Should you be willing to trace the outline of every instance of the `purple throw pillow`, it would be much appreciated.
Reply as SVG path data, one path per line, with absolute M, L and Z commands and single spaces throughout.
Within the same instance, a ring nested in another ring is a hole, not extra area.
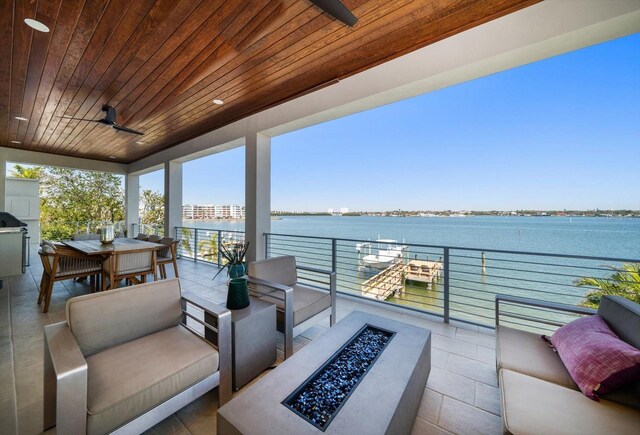
M 623 341 L 612 331 L 601 317 L 597 315 L 580 318 L 560 328 L 551 336 L 550 340 L 571 376 L 583 393 L 588 397 L 594 400 L 598 400 L 598 396 L 606 394 L 624 385 L 640 380 L 640 350 Z

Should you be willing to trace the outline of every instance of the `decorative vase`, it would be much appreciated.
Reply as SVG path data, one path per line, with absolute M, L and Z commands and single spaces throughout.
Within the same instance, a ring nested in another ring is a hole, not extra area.
M 249 298 L 249 294 L 247 280 L 246 278 L 234 278 L 229 281 L 228 288 L 228 292 L 226 306 L 229 309 L 235 310 L 244 308 L 248 306 L 250 302 Z
M 240 264 L 230 265 L 228 268 L 228 275 L 230 279 L 234 279 L 243 277 L 246 273 L 244 262 Z
M 113 242 L 114 238 L 114 226 L 112 225 L 105 225 L 100 228 L 99 232 L 100 238 L 100 242 L 103 244 L 109 244 Z

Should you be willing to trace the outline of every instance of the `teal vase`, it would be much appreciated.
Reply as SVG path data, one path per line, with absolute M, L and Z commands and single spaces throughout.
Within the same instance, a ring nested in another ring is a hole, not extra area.
M 246 307 L 250 304 L 247 280 L 246 278 L 234 278 L 229 281 L 226 307 L 232 310 L 241 309 Z
M 246 274 L 245 267 L 244 263 L 240 264 L 230 265 L 228 268 L 228 275 L 230 279 L 234 279 L 243 277 Z

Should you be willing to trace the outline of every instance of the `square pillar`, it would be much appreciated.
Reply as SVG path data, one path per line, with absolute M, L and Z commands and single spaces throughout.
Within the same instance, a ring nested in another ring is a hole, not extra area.
M 182 188 L 183 182 L 182 163 L 175 161 L 165 162 L 164 175 L 164 201 L 165 205 L 164 212 L 165 227 L 164 231 L 165 237 L 175 237 L 175 226 L 182 226 Z
M 245 205 L 246 209 L 245 224 L 246 239 L 250 244 L 247 254 L 247 262 L 265 258 L 265 239 L 264 234 L 271 231 L 271 208 L 270 201 L 271 187 L 270 183 L 271 157 L 270 147 L 271 143 L 271 137 L 258 133 L 247 135 L 245 143 Z
M 140 188 L 139 175 L 127 174 L 125 177 L 125 215 L 126 229 L 128 233 L 128 237 L 135 237 L 138 235 L 132 233 L 133 224 L 139 224 L 140 217 L 139 214 L 139 206 Z
M 6 211 L 6 175 L 7 167 L 6 160 L 0 156 L 0 211 Z

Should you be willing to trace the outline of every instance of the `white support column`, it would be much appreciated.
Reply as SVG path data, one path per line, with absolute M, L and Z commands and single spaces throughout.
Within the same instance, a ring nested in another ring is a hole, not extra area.
M 7 168 L 6 161 L 0 154 L 0 211 L 6 211 L 6 172 Z
M 165 163 L 164 174 L 164 179 L 165 223 L 165 237 L 175 237 L 175 226 L 182 226 L 182 186 L 183 182 L 182 169 L 182 162 L 170 161 Z
M 133 224 L 139 224 L 139 202 L 140 190 L 139 175 L 131 174 L 127 174 L 125 177 L 125 215 L 126 229 L 128 233 L 128 237 L 135 237 L 138 235 L 131 233 Z
M 246 181 L 245 200 L 246 213 L 245 222 L 246 240 L 251 243 L 247 255 L 247 262 L 265 258 L 265 239 L 264 234 L 270 232 L 271 224 L 271 207 L 270 203 L 271 189 L 271 154 L 270 150 L 271 137 L 258 133 L 247 135 L 245 143 L 245 177 Z

